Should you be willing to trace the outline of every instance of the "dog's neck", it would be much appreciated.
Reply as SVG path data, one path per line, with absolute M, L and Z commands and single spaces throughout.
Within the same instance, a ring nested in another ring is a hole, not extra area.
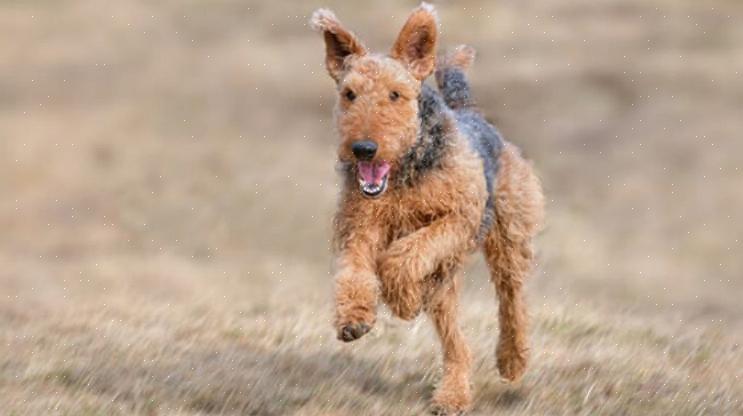
M 451 128 L 451 113 L 440 94 L 427 84 L 423 84 L 418 99 L 420 125 L 417 139 L 415 143 L 402 157 L 399 164 L 400 170 L 396 176 L 399 184 L 406 186 L 413 185 L 422 174 L 440 166 L 441 161 L 449 145 Z

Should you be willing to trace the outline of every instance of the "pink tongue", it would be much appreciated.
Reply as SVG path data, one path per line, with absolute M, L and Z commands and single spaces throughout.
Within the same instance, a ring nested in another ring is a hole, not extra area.
M 385 175 L 389 172 L 390 166 L 387 162 L 381 161 L 383 162 L 358 162 L 358 171 L 361 178 L 366 184 L 380 185 Z

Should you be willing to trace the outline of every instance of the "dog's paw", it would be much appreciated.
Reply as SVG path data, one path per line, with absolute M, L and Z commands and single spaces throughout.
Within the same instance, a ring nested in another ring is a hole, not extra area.
M 350 342 L 358 339 L 370 331 L 376 320 L 375 308 L 373 305 L 359 304 L 360 303 L 348 304 L 341 303 L 337 305 L 335 321 L 335 327 L 337 331 L 337 338 L 344 342 Z
M 373 289 L 362 291 L 357 287 L 349 286 L 345 286 L 346 290 L 337 293 L 334 326 L 337 332 L 337 338 L 342 341 L 347 342 L 354 341 L 369 332 L 376 321 L 376 296 L 377 298 L 376 285 Z
M 445 374 L 441 383 L 434 393 L 430 409 L 431 413 L 438 415 L 462 415 L 470 408 L 472 401 L 472 394 L 466 370 Z
M 469 391 L 453 392 L 444 392 L 438 391 L 433 400 L 429 408 L 431 414 L 441 416 L 464 415 L 470 407 L 472 399 L 471 399 Z
M 362 322 L 360 323 L 351 323 L 343 325 L 339 327 L 337 336 L 340 341 L 346 342 L 350 342 L 360 338 L 364 335 L 369 332 L 372 327 L 368 324 Z
M 509 382 L 516 382 L 520 380 L 525 372 L 527 366 L 528 352 L 526 349 L 520 349 L 516 346 L 507 343 L 504 345 L 499 345 L 496 351 L 496 362 L 500 375 Z
M 465 410 L 451 409 L 441 405 L 437 404 L 432 404 L 430 408 L 430 414 L 437 416 L 458 416 L 463 415 L 467 412 Z

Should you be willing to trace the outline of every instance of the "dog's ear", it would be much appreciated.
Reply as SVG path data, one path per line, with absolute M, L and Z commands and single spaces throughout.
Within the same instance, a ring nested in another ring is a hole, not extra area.
M 402 29 L 391 51 L 391 56 L 405 63 L 411 72 L 417 79 L 422 80 L 433 72 L 435 65 L 435 55 L 438 32 L 436 11 L 431 4 L 423 3 L 412 12 Z
M 326 46 L 326 64 L 328 72 L 335 81 L 339 81 L 342 74 L 346 58 L 353 55 L 360 56 L 367 54 L 367 50 L 357 37 L 350 31 L 344 28 L 333 12 L 327 9 L 317 9 L 312 16 L 310 22 L 312 28 L 323 33 Z

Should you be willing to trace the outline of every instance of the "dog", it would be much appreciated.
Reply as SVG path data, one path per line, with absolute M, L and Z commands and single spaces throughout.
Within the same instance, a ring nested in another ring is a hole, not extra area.
M 531 269 L 533 255 L 532 240 L 543 224 L 543 196 L 540 181 L 517 147 L 503 139 L 497 130 L 477 111 L 464 71 L 474 62 L 475 49 L 461 45 L 445 56 L 437 58 L 438 23 L 434 8 L 424 2 L 410 14 L 389 54 L 373 53 L 327 9 L 318 9 L 311 18 L 311 26 L 323 35 L 326 51 L 325 64 L 338 89 L 335 120 L 339 135 L 338 162 L 343 181 L 339 206 L 334 222 L 335 324 L 339 340 L 352 342 L 372 330 L 380 298 L 397 318 L 412 320 L 423 310 L 433 322 L 442 345 L 444 374 L 432 397 L 432 411 L 437 414 L 461 414 L 472 406 L 470 381 L 471 354 L 457 322 L 459 270 L 469 255 L 482 248 L 499 301 L 500 334 L 496 349 L 496 363 L 502 377 L 515 382 L 524 374 L 528 359 L 527 316 L 522 286 Z M 423 82 L 434 72 L 438 90 Z

